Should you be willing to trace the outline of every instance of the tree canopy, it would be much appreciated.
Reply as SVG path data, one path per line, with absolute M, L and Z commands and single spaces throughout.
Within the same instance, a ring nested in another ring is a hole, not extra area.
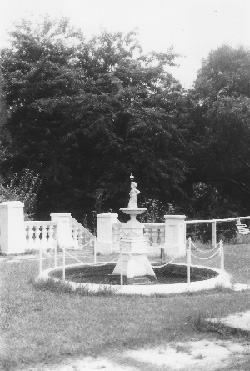
M 193 107 L 190 113 L 193 143 L 196 143 L 195 153 L 198 158 L 193 172 L 194 180 L 197 184 L 201 183 L 206 186 L 208 202 L 212 203 L 212 193 L 217 195 L 217 207 L 214 211 L 214 215 L 222 212 L 229 215 L 249 212 L 250 180 L 249 176 L 250 160 L 249 142 L 250 138 L 250 51 L 242 47 L 234 48 L 224 45 L 211 52 L 206 60 L 204 60 L 193 89 L 190 93 L 193 103 Z
M 173 65 L 176 55 L 170 48 L 164 53 L 152 53 L 144 55 L 133 31 L 127 34 L 104 32 L 86 41 L 80 31 L 71 27 L 67 18 L 55 22 L 47 18 L 34 28 L 30 22 L 23 20 L 11 34 L 12 47 L 1 51 L 2 71 L 6 86 L 5 90 L 6 102 L 10 115 L 6 126 L 11 136 L 11 154 L 1 167 L 3 172 L 11 168 L 15 173 L 27 168 L 41 175 L 42 183 L 38 197 L 38 212 L 42 216 L 47 216 L 48 212 L 69 211 L 80 217 L 91 210 L 117 209 L 126 205 L 129 187 L 129 174 L 133 173 L 140 185 L 140 189 L 145 197 L 156 198 L 166 203 L 181 194 L 180 184 L 184 181 L 187 168 L 185 161 L 186 139 L 185 119 L 187 114 L 183 100 L 183 90 L 180 84 L 167 70 L 167 65 Z

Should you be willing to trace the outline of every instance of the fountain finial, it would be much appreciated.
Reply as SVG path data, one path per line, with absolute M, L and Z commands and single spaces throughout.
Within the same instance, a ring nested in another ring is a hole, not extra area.
M 131 178 L 131 184 L 130 199 L 128 204 L 128 208 L 131 209 L 137 209 L 137 196 L 140 192 L 137 188 L 137 183 L 135 182 L 133 182 L 134 177 L 131 173 L 130 180 Z

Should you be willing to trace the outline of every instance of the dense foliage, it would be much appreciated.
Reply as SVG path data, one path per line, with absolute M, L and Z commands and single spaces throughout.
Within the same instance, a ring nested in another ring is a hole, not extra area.
M 85 40 L 80 30 L 71 27 L 67 19 L 56 21 L 45 18 L 39 25 L 23 20 L 11 34 L 12 46 L 1 51 L 2 83 L 1 106 L 6 105 L 8 113 L 1 121 L 1 145 L 4 149 L 4 155 L 1 161 L 1 175 L 6 179 L 13 173 L 21 174 L 24 169 L 39 175 L 42 181 L 38 193 L 37 213 L 40 218 L 47 218 L 50 212 L 70 212 L 81 221 L 86 213 L 116 210 L 127 205 L 129 188 L 129 177 L 132 172 L 141 192 L 139 202 L 154 210 L 155 205 L 161 205 L 162 212 L 181 212 L 191 216 L 223 216 L 249 212 L 250 180 L 249 122 L 250 104 L 250 52 L 242 48 L 235 49 L 224 46 L 210 53 L 202 66 L 193 89 L 186 92 L 168 71 L 168 66 L 174 65 L 176 54 L 170 49 L 163 53 L 152 53 L 144 55 L 133 31 L 128 34 L 103 32 L 89 40 Z M 153 219 L 159 219 L 159 211 L 153 211 Z
M 180 85 L 170 74 L 165 72 L 164 66 L 173 64 L 175 56 L 172 51 L 162 54 L 143 55 L 133 32 L 127 35 L 119 33 L 114 34 L 104 33 L 86 42 L 80 32 L 70 28 L 67 20 L 63 20 L 55 24 L 51 21 L 47 20 L 34 30 L 28 22 L 23 22 L 12 35 L 12 49 L 2 50 L 2 69 L 6 84 L 6 101 L 11 113 L 7 126 L 12 138 L 11 148 L 12 152 L 6 163 L 6 167 L 18 172 L 27 167 L 42 176 L 42 185 L 39 197 L 39 212 L 71 210 L 77 213 L 94 209 L 121 207 L 127 202 L 129 175 L 133 172 L 145 197 L 154 197 L 164 200 L 171 200 L 171 191 L 178 189 L 179 183 L 184 179 L 185 167 L 183 159 L 185 141 L 178 117 L 181 113 L 178 108 L 182 90 Z
M 249 148 L 250 136 L 250 52 L 241 47 L 234 48 L 224 45 L 216 50 L 211 52 L 208 57 L 203 63 L 202 67 L 198 74 L 194 89 L 189 93 L 193 100 L 193 107 L 190 111 L 190 119 L 191 125 L 190 140 L 195 146 L 192 178 L 192 185 L 196 195 L 196 202 L 191 206 L 196 207 L 196 213 L 203 215 L 223 216 L 242 215 L 249 213 L 250 193 L 250 152 Z

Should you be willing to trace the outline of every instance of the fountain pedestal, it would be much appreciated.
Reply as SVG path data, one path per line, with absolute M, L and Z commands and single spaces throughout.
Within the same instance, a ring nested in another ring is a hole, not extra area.
M 120 243 L 121 253 L 116 266 L 113 271 L 113 274 L 117 274 L 127 276 L 127 284 L 133 284 L 140 276 L 140 283 L 144 283 L 152 281 L 156 279 L 156 277 L 151 265 L 147 257 L 147 242 L 143 235 L 143 231 L 144 225 L 137 220 L 136 217 L 137 215 L 141 214 L 147 210 L 146 208 L 131 208 L 121 208 L 120 210 L 125 213 L 130 215 L 130 220 L 122 225 L 122 235 Z

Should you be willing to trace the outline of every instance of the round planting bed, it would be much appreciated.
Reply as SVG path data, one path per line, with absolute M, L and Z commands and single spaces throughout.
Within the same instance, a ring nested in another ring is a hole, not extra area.
M 138 277 L 138 284 L 128 285 L 126 281 L 126 277 L 123 277 L 123 285 L 120 284 L 120 275 L 111 275 L 116 263 L 84 264 L 80 263 L 67 266 L 65 270 L 65 281 L 71 285 L 73 289 L 87 288 L 91 291 L 96 292 L 103 289 L 109 289 L 118 294 L 139 294 L 143 295 L 164 294 L 189 292 L 215 288 L 216 286 L 231 287 L 230 279 L 228 274 L 218 269 L 207 268 L 202 266 L 191 266 L 191 282 L 187 284 L 187 266 L 184 264 L 169 264 L 162 266 L 152 265 L 154 271 L 158 280 L 153 282 L 142 280 L 141 284 Z M 57 281 L 62 279 L 62 267 L 44 270 L 38 278 L 48 279 L 51 278 Z

